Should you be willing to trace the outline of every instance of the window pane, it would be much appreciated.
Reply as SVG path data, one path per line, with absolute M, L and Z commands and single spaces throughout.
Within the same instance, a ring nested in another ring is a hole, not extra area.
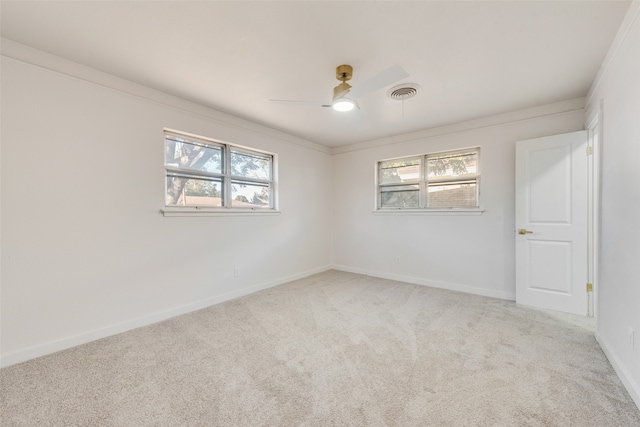
M 222 173 L 222 152 L 221 147 L 207 146 L 191 143 L 185 140 L 179 140 L 175 138 L 166 137 L 165 140 L 165 149 L 166 155 L 165 162 L 166 166 L 176 168 L 217 173 Z
M 411 159 L 395 160 L 380 162 L 379 165 L 379 183 L 381 184 L 398 183 L 418 180 L 420 176 L 420 158 L 413 158 Z
M 269 180 L 271 179 L 271 156 L 234 151 L 232 149 L 231 154 L 231 174 L 235 176 Z
M 452 177 L 470 174 L 477 174 L 478 170 L 477 168 L 478 154 L 475 150 L 474 152 L 451 154 L 445 154 L 427 157 L 428 178 L 447 177 Z
M 381 207 L 410 208 L 415 208 L 419 207 L 419 185 L 402 185 L 398 186 L 382 187 L 380 197 L 381 203 Z
M 188 178 L 179 176 L 167 176 L 166 206 L 203 206 L 218 207 L 222 206 L 222 181 L 213 179 L 209 180 L 203 179 Z
M 472 208 L 477 207 L 477 202 L 476 181 L 468 181 L 466 182 L 446 183 L 430 184 L 428 187 L 427 207 L 432 208 Z
M 232 199 L 231 204 L 232 207 L 249 207 L 270 208 L 270 189 L 268 185 L 263 185 L 251 183 L 236 182 L 232 182 L 231 188 L 232 186 L 231 195 Z

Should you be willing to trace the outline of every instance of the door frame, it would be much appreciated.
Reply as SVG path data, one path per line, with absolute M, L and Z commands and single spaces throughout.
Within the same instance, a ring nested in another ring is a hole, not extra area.
M 598 302 L 599 270 L 601 218 L 601 183 L 602 133 L 602 105 L 600 104 L 595 115 L 588 123 L 586 127 L 588 134 L 587 147 L 591 149 L 591 154 L 588 158 L 588 211 L 587 250 L 588 258 L 587 262 L 588 268 L 588 283 L 593 284 L 593 291 L 589 298 L 588 311 L 588 317 L 598 317 Z

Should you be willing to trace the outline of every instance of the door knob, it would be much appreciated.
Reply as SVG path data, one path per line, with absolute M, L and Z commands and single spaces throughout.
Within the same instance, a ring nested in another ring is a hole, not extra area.
M 524 235 L 527 234 L 533 234 L 533 231 L 531 231 L 524 229 L 523 230 L 522 228 L 518 230 L 518 234 Z

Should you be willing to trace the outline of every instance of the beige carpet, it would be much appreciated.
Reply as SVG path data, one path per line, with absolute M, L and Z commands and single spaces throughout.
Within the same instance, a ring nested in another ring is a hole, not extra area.
M 520 307 L 511 302 L 334 271 L 329 271 L 154 325 L 139 329 L 1 370 L 1 426 L 85 425 L 90 426 L 552 426 L 640 426 L 640 414 L 594 339 L 589 319 Z

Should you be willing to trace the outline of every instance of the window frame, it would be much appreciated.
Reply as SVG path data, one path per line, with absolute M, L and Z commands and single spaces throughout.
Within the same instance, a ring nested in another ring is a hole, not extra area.
M 266 151 L 185 132 L 164 128 L 163 133 L 163 141 L 164 193 L 164 208 L 160 211 L 166 216 L 184 216 L 208 214 L 212 215 L 279 214 L 278 208 L 277 181 L 277 154 Z M 220 149 L 221 161 L 220 172 L 213 172 L 189 169 L 173 166 L 167 164 L 166 153 L 167 139 L 172 137 L 181 139 L 190 144 Z M 220 190 L 221 206 L 201 205 L 167 205 L 167 199 L 168 179 L 172 177 L 180 177 L 220 182 Z M 252 155 L 269 160 L 269 177 L 264 179 L 244 176 L 233 174 L 231 162 L 232 153 L 238 153 L 242 155 Z M 251 206 L 234 206 L 232 185 L 241 184 L 264 186 L 269 190 L 269 207 Z
M 481 214 L 480 195 L 481 170 L 480 166 L 481 150 L 478 146 L 473 147 L 414 155 L 378 160 L 375 165 L 375 206 L 374 213 L 390 213 L 443 214 Z M 428 190 L 430 184 L 447 184 L 461 182 L 475 181 L 475 192 L 476 206 L 470 207 L 428 207 Z M 476 173 L 446 177 L 435 177 L 429 178 L 428 171 L 428 163 L 429 159 L 445 156 L 455 156 L 470 153 L 475 153 L 477 157 Z M 417 179 L 401 183 L 381 183 L 381 165 L 386 162 L 393 161 L 408 161 L 414 159 L 419 159 L 418 169 L 420 174 Z M 382 189 L 400 185 L 418 185 L 418 207 L 382 207 Z

